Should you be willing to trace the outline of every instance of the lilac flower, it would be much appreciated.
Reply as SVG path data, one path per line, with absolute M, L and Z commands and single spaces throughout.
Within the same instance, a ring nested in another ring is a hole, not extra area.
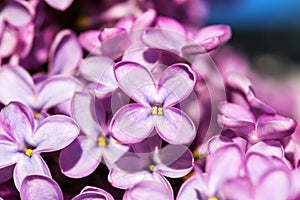
M 64 200 L 63 195 L 61 190 L 58 184 L 52 179 L 46 176 L 38 175 L 30 175 L 25 177 L 21 185 L 20 191 L 20 195 L 21 199 L 47 199 Z
M 27 175 L 34 174 L 39 174 L 51 177 L 50 172 L 46 164 L 39 154 L 43 152 L 50 152 L 59 150 L 70 144 L 79 134 L 79 130 L 75 122 L 70 117 L 59 115 L 55 115 L 46 118 L 36 127 L 34 127 L 34 117 L 30 108 L 20 103 L 13 102 L 3 108 L 0 114 L 0 123 L 1 127 L 0 138 L 0 153 L 1 157 L 0 166 L 1 169 L 10 166 L 15 165 L 13 172 L 14 181 L 17 188 L 20 189 L 20 186 L 23 180 Z
M 296 123 L 293 119 L 285 117 L 278 115 L 261 115 L 256 119 L 252 112 L 244 107 L 237 104 L 223 102 L 219 104 L 219 110 L 221 111 L 221 115 L 218 116 L 218 121 L 220 125 L 226 129 L 232 130 L 237 135 L 246 139 L 251 143 L 255 143 L 262 140 L 265 141 L 270 140 L 274 140 L 282 138 L 291 135 L 294 131 L 296 127 Z
M 132 187 L 142 181 L 154 181 L 158 183 L 163 185 L 170 190 L 170 184 L 164 176 L 175 178 L 183 177 L 191 171 L 193 167 L 193 158 L 192 154 L 188 148 L 183 145 L 169 145 L 161 149 L 161 140 L 156 134 L 154 136 L 132 146 L 134 152 L 129 152 L 122 156 L 114 165 L 110 170 L 108 179 L 113 186 L 119 188 L 123 189 L 127 189 Z
M 52 7 L 56 9 L 61 11 L 65 11 L 73 2 L 73 0 L 46 0 L 44 1 Z
M 163 185 L 156 183 L 158 182 L 150 181 L 142 181 L 126 191 L 123 197 L 123 200 L 134 200 L 138 199 L 149 200 L 155 199 L 172 200 L 174 199 L 173 194 L 172 188 L 167 188 Z
M 79 194 L 72 199 L 73 200 L 85 200 L 89 199 L 98 200 L 114 200 L 113 196 L 104 190 L 99 188 L 88 186 L 86 186 Z
M 2 85 L 0 92 L 0 100 L 3 104 L 7 104 L 12 101 L 18 101 L 23 103 L 29 106 L 35 111 L 37 115 L 35 116 L 37 119 L 41 118 L 40 114 L 48 109 L 52 108 L 58 104 L 66 101 L 71 99 L 74 93 L 78 89 L 80 89 L 80 85 L 78 81 L 72 77 L 68 76 L 53 76 L 38 84 L 34 84 L 34 83 L 30 74 L 19 66 L 4 65 L 0 70 L 0 85 Z
M 239 177 L 241 170 L 243 166 L 243 155 L 241 151 L 238 146 L 234 145 L 228 145 L 220 148 L 211 154 L 207 161 L 205 168 L 205 173 L 202 173 L 199 168 L 195 168 L 195 175 L 188 179 L 181 187 L 178 194 L 177 198 L 178 200 L 193 199 L 222 199 L 221 195 L 222 195 L 221 191 L 222 185 L 226 183 L 226 181 Z
M 137 103 L 129 104 L 121 108 L 114 116 L 112 120 L 111 127 L 112 136 L 122 143 L 135 143 L 141 141 L 145 138 L 150 135 L 154 127 L 161 138 L 172 144 L 186 144 L 190 142 L 194 139 L 196 132 L 195 126 L 192 121 L 184 112 L 177 108 L 173 107 L 188 96 L 193 89 L 195 82 L 195 76 L 187 64 L 175 64 L 167 68 L 162 74 L 157 84 L 155 82 L 153 76 L 146 68 L 137 63 L 129 62 L 121 62 L 114 66 L 115 77 L 122 90 Z
M 66 175 L 73 178 L 81 178 L 89 175 L 97 168 L 103 156 L 106 165 L 109 167 L 127 151 L 128 147 L 119 144 L 108 135 L 108 130 L 106 125 L 105 112 L 102 103 L 96 100 L 88 94 L 82 93 L 76 93 L 73 98 L 72 103 L 72 116 L 78 123 L 81 129 L 82 133 L 73 143 L 61 151 L 59 162 L 62 172 Z

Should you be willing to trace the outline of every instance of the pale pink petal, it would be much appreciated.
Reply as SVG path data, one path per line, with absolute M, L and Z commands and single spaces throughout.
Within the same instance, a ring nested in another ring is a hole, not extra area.
M 48 199 L 63 200 L 63 194 L 58 184 L 52 179 L 46 176 L 36 175 L 30 175 L 26 177 L 22 183 L 20 191 L 20 195 L 21 199 Z
M 187 114 L 180 110 L 176 108 L 171 107 L 163 110 L 164 115 L 162 116 L 153 116 L 156 123 L 156 128 L 158 133 L 161 137 L 164 140 L 172 144 L 186 144 L 192 142 L 196 135 L 196 129 L 194 124 Z
M 7 26 L 6 25 L 0 33 L 1 37 L 0 38 L 0 56 L 1 58 L 10 56 L 11 55 L 16 51 L 17 45 L 17 38 L 18 40 L 17 32 L 11 28 Z
M 58 10 L 63 11 L 67 9 L 73 2 L 73 0 L 45 0 L 50 6 Z
M 283 158 L 284 152 L 283 148 L 280 142 L 278 141 L 268 141 L 264 142 L 259 142 L 255 144 L 248 149 L 247 153 L 254 152 L 256 152 L 262 154 L 266 156 L 275 156 L 279 158 Z
M 99 55 L 101 54 L 100 50 L 100 46 L 101 44 L 98 38 L 100 31 L 98 30 L 90 30 L 85 32 L 84 32 L 80 34 L 78 39 L 79 41 L 79 42 L 84 49 L 90 53 L 97 55 Z
M 156 16 L 157 14 L 155 10 L 151 9 L 148 10 L 138 17 L 135 21 L 132 26 L 132 29 L 141 29 L 149 27 L 151 27 L 152 24 L 153 26 L 154 20 L 155 22 Z
M 111 127 L 111 133 L 114 138 L 122 143 L 134 143 L 142 141 L 145 138 L 151 133 L 154 127 L 152 119 L 150 115 L 150 111 L 151 111 L 149 107 L 145 107 L 139 104 L 128 104 L 120 109 L 114 116 L 112 120 Z

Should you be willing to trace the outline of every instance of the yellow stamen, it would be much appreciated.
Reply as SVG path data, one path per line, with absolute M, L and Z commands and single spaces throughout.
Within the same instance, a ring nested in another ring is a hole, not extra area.
M 197 149 L 193 151 L 194 160 L 195 159 L 199 159 L 201 156 L 201 154 Z
M 35 113 L 34 116 L 36 120 L 37 118 L 37 120 L 41 119 L 41 113 Z
M 149 170 L 152 172 L 153 171 L 155 166 L 151 164 L 151 165 L 148 166 Z
M 76 24 L 79 28 L 85 28 L 89 26 L 90 25 L 90 21 L 88 17 L 85 16 L 81 16 L 77 19 Z
M 33 150 L 31 149 L 27 149 L 26 148 L 25 153 L 28 157 L 31 157 L 33 152 Z
M 220 200 L 216 197 L 209 197 L 208 200 Z
M 195 172 L 193 171 L 191 172 L 182 178 L 184 181 L 195 175 Z
M 154 115 L 163 115 L 163 110 L 162 106 L 157 105 L 153 105 L 155 106 L 152 106 L 152 109 L 151 114 Z
M 101 136 L 99 137 L 98 138 L 98 145 L 99 147 L 103 147 L 107 146 L 107 142 L 106 137 Z

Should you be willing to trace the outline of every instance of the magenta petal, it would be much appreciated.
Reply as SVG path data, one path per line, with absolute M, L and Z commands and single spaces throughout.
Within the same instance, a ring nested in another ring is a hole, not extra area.
M 99 55 L 101 54 L 100 50 L 100 46 L 101 44 L 98 38 L 100 31 L 98 30 L 89 30 L 80 34 L 78 39 L 80 44 L 85 50 L 92 53 L 92 54 Z
M 0 33 L 0 52 L 0 56 L 1 58 L 11 56 L 9 55 L 13 54 L 15 50 L 16 51 L 18 41 L 16 40 L 18 39 L 17 32 L 11 28 L 7 26 L 3 28 L 3 29 Z
M 79 128 L 75 121 L 71 118 L 63 115 L 52 115 L 52 116 L 45 118 L 39 125 L 30 141 L 32 145 L 36 145 L 36 151 L 41 152 L 50 152 L 59 150 L 65 147 L 71 143 L 79 134 Z
M 286 136 L 290 135 L 294 132 L 296 127 L 296 123 L 293 119 L 285 117 L 278 115 L 271 116 L 265 115 L 261 116 L 260 116 L 257 123 L 258 123 L 257 128 L 257 133 L 258 137 L 262 140 L 272 140 L 279 139 Z
M 259 142 L 255 144 L 248 149 L 247 153 L 254 152 L 256 152 L 262 154 L 266 156 L 275 156 L 279 158 L 283 158 L 284 152 L 284 150 L 280 142 L 278 141 L 268 141 L 264 142 Z
M 157 14 L 155 10 L 151 9 L 148 9 L 148 10 L 138 17 L 135 21 L 132 27 L 132 29 L 141 29 L 151 27 L 151 24 L 152 26 L 154 22 L 156 18 L 156 16 Z
M 120 86 L 120 87 L 128 96 L 132 98 L 136 101 L 140 103 L 145 105 L 149 105 L 149 100 L 153 98 L 153 97 L 149 96 L 152 95 L 156 93 L 155 83 L 151 74 L 146 68 L 137 63 L 132 62 L 128 62 L 124 61 L 126 62 L 120 62 L 115 65 L 114 68 L 115 77 Z
M 187 114 L 180 110 L 176 108 L 171 107 L 167 109 L 164 109 L 164 115 L 162 116 L 155 116 L 154 120 L 156 123 L 156 128 L 158 133 L 161 137 L 164 140 L 172 144 L 186 144 L 192 142 L 196 135 L 196 129 L 194 124 Z
M 122 107 L 114 116 L 112 120 L 111 127 L 112 136 L 117 140 L 123 143 L 136 143 L 141 141 L 149 135 L 152 131 L 154 127 L 152 119 L 150 115 L 150 108 L 143 106 L 139 104 L 129 104 Z
M 73 2 L 73 0 L 45 0 L 50 6 L 58 10 L 63 11 L 67 9 Z
M 137 184 L 131 188 L 126 191 L 124 195 L 123 200 L 134 200 L 139 199 L 148 200 L 159 199 L 168 200 L 172 200 L 174 199 L 173 195 L 173 191 L 170 190 L 162 185 L 156 183 L 158 182 L 150 181 L 144 181 Z
M 239 200 L 243 199 L 244 200 L 252 200 L 253 198 L 252 189 L 252 185 L 250 181 L 248 179 L 244 178 L 240 178 L 236 179 L 233 179 L 228 181 L 221 187 L 221 191 L 227 200 L 228 199 L 235 200 Z
M 0 69 L 0 83 L 1 87 L 0 92 L 0 101 L 5 104 L 7 104 L 12 101 L 19 101 L 24 103 L 30 106 L 32 106 L 35 97 L 34 84 L 32 79 L 29 73 L 21 67 L 20 66 L 6 65 Z
M 44 160 L 38 155 L 34 153 L 33 153 L 31 157 L 25 156 L 25 155 L 21 157 L 21 158 L 16 165 L 13 173 L 14 181 L 16 187 L 20 192 L 20 188 L 21 184 L 26 176 L 34 174 L 43 175 L 48 176 L 46 177 L 51 177 L 51 175 L 48 167 Z
M 82 136 L 75 140 L 71 144 L 61 151 L 59 159 L 59 164 L 63 174 L 64 174 L 69 177 L 74 178 L 81 178 L 89 175 L 97 168 L 101 161 L 101 157 L 102 153 L 101 149 L 97 148 L 97 140 L 93 141 L 90 140 L 84 136 Z
M 30 3 L 25 1 L 19 0 L 10 0 L 12 1 L 8 1 L 6 6 L 2 12 L 3 17 L 12 25 L 18 27 L 27 25 L 32 19 L 34 14 L 34 9 Z
M 193 160 L 193 155 L 189 149 L 186 146 L 182 145 L 169 145 L 164 148 L 161 151 L 158 156 L 159 161 L 160 161 L 158 165 L 156 167 L 157 169 L 162 175 L 173 178 L 177 178 L 182 177 L 186 175 L 192 170 L 193 166 L 194 158 Z
M 210 193 L 214 194 L 217 190 L 218 187 L 226 181 L 233 178 L 237 177 L 240 173 L 240 170 L 242 166 L 243 160 L 242 152 L 241 151 L 238 146 L 234 145 L 227 145 L 219 149 L 212 153 L 207 161 L 206 166 L 208 185 L 210 192 Z M 226 173 L 224 173 L 224 169 L 226 169 Z
M 159 94 L 165 97 L 164 102 L 164 106 L 167 107 L 176 104 L 186 98 L 192 92 L 195 85 L 196 80 L 196 76 L 195 74 L 187 64 L 179 63 L 181 64 L 176 64 L 172 65 L 165 70 L 161 76 L 158 84 Z
M 52 76 L 44 82 L 43 83 L 41 87 L 39 89 L 39 106 L 45 110 L 71 99 L 76 91 L 80 91 L 81 90 L 81 86 L 77 79 L 74 78 L 70 76 L 62 76 L 56 75 L 58 76 Z
M 289 172 L 289 171 L 282 169 L 276 169 L 266 172 L 264 175 L 258 183 L 257 187 L 256 188 L 256 192 L 255 199 L 257 200 L 261 200 L 270 199 L 274 200 L 291 199 L 289 198 L 291 191 L 291 178 Z
M 34 127 L 34 121 L 33 114 L 30 108 L 26 106 L 23 104 L 17 102 L 13 102 L 9 104 L 4 108 L 3 108 L 0 114 L 0 123 L 2 128 L 5 132 L 9 134 L 10 137 L 23 144 L 30 138 L 32 137 L 32 131 Z
M 13 172 L 15 165 L 11 165 L 7 167 L 5 167 L 0 169 L 0 184 L 5 182 L 13 177 Z M 1 157 L 2 159 L 2 156 Z
M 20 191 L 20 195 L 21 199 L 47 199 L 64 200 L 63 195 L 61 190 L 58 184 L 52 179 L 46 176 L 36 175 L 31 175 L 26 177 L 22 183 Z
M 50 53 L 49 58 L 50 56 L 49 72 L 52 74 L 72 74 L 75 72 L 83 53 L 76 36 L 71 30 L 61 30 L 56 36 L 50 50 Z
M 256 120 L 255 117 L 250 110 L 246 109 L 243 107 L 237 104 L 225 102 L 221 102 L 218 106 L 220 112 L 228 118 L 236 120 L 251 122 L 253 122 L 253 124 Z
M 103 196 L 105 200 L 114 200 L 114 199 L 111 194 L 110 194 L 106 191 L 102 189 L 90 186 L 86 186 L 85 189 L 84 187 L 80 193 L 82 194 L 85 193 L 98 193 L 96 194 L 101 195 Z

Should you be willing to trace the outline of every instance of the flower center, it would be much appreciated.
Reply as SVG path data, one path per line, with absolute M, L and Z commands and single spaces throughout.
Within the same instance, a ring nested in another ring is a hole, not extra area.
M 160 105 L 153 105 L 152 108 L 151 114 L 154 115 L 163 115 L 163 107 Z
M 148 167 L 148 168 L 152 173 L 153 171 L 155 166 L 152 164 L 151 163 Z
M 25 149 L 24 154 L 25 152 L 25 156 L 26 154 L 29 158 L 30 156 L 31 158 L 33 151 L 32 149 Z
M 41 113 L 35 113 L 34 116 L 36 120 L 37 118 L 37 120 L 41 119 Z
M 101 136 L 99 137 L 98 138 L 97 143 L 99 147 L 103 147 L 107 146 L 107 141 L 106 137 Z
M 209 197 L 208 200 L 220 200 L 216 197 Z

